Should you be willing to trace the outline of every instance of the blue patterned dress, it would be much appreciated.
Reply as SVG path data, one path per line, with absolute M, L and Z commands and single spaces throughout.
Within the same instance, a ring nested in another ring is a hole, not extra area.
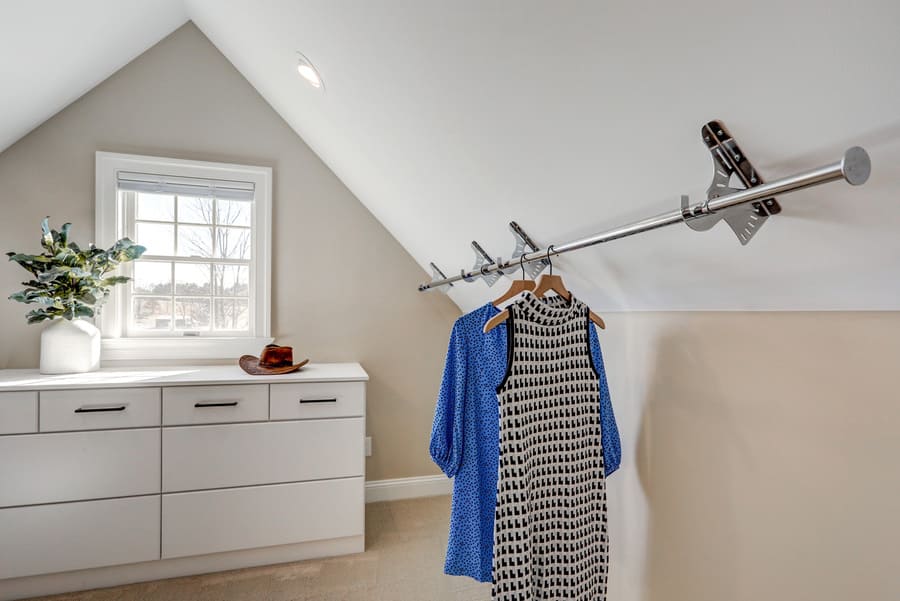
M 499 448 L 499 416 L 497 389 L 507 369 L 507 335 L 505 323 L 484 334 L 484 324 L 500 311 L 489 303 L 457 319 L 452 331 L 431 435 L 430 452 L 434 461 L 448 477 L 454 477 L 454 484 L 448 545 L 444 572 L 450 575 L 465 575 L 482 582 L 492 582 L 492 570 Z M 607 477 L 619 467 L 621 454 L 620 440 L 608 389 L 599 342 L 594 328 L 590 328 L 590 345 L 593 361 L 600 383 L 600 406 L 603 454 Z

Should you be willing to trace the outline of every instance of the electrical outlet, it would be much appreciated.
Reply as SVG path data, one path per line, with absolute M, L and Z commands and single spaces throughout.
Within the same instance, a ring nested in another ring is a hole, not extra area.
M 365 438 L 365 456 L 368 457 L 372 456 L 372 437 L 368 436 L 366 437 Z

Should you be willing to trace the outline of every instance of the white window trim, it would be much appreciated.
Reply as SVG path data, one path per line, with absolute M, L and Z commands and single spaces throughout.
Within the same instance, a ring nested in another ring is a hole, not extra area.
M 138 360 L 236 359 L 243 354 L 258 354 L 264 345 L 271 342 L 271 217 L 272 169 L 267 167 L 185 160 L 104 152 L 96 152 L 95 245 L 106 248 L 124 236 L 125 223 L 118 199 L 117 172 L 122 171 L 158 173 L 175 176 L 252 182 L 255 186 L 254 221 L 255 234 L 253 256 L 259 258 L 255 271 L 254 291 L 255 317 L 252 336 L 238 337 L 123 337 L 124 306 L 121 286 L 114 287 L 109 299 L 102 309 L 98 325 L 102 334 L 102 357 L 104 361 Z

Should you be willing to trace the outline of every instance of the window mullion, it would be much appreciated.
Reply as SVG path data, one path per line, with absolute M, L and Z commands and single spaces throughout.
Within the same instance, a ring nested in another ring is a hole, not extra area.
M 211 255 L 214 259 L 217 255 L 217 249 L 218 245 L 217 234 L 218 227 L 217 220 L 217 205 L 218 201 L 216 197 L 212 197 L 212 212 L 211 216 L 212 232 L 212 250 Z
M 212 246 L 211 259 L 217 258 L 218 242 L 218 197 L 212 196 L 212 213 L 211 217 L 212 229 Z M 216 283 L 213 268 L 213 263 L 210 261 L 210 289 L 209 293 L 210 309 L 210 318 L 209 331 L 214 333 L 216 326 L 215 299 L 215 293 Z
M 169 327 L 169 332 L 174 335 L 175 330 L 174 325 L 177 319 L 176 312 L 176 298 L 175 294 L 177 285 L 175 273 L 176 260 L 171 260 L 171 280 L 172 284 L 171 295 L 171 317 Z M 176 257 L 179 251 L 178 232 L 179 234 L 179 195 L 173 195 L 174 208 L 174 248 Z
M 175 277 L 175 268 L 176 264 L 173 260 L 170 264 L 172 288 L 171 289 L 171 303 L 170 308 L 171 316 L 168 330 L 174 333 L 174 325 L 176 318 L 176 314 L 175 293 L 177 284 Z
M 120 334 L 129 335 L 131 330 L 134 299 L 134 266 L 126 263 L 127 267 L 126 274 L 132 278 L 123 291 L 121 300 L 116 308 Z M 124 192 L 122 199 L 123 218 L 120 222 L 124 235 L 131 240 L 136 240 L 136 227 L 135 223 L 137 211 L 137 194 L 133 192 Z

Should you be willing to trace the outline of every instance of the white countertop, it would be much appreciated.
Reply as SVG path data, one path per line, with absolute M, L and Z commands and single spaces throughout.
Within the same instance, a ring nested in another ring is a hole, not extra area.
M 43 375 L 36 369 L 16 369 L 0 370 L 0 392 L 11 391 L 50 390 L 93 388 L 142 387 L 177 385 L 196 385 L 274 383 L 363 381 L 368 381 L 368 375 L 359 363 L 322 363 L 306 365 L 299 371 L 288 374 L 259 376 L 246 374 L 238 365 L 137 367 L 117 368 L 104 368 L 97 371 L 79 374 Z

